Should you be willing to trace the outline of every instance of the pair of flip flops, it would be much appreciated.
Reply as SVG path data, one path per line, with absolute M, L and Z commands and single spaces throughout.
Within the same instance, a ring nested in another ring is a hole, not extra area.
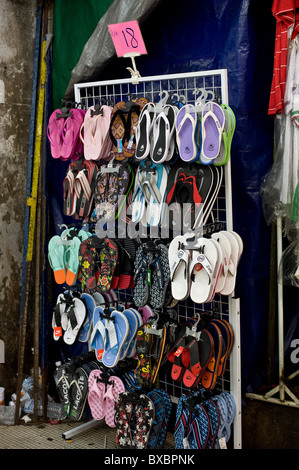
M 97 291 L 101 293 L 105 293 L 110 291 L 113 277 L 118 261 L 118 246 L 113 240 L 107 237 L 103 240 L 94 235 L 92 235 L 81 243 L 79 251 L 79 260 L 81 272 L 81 286 L 83 291 L 91 294 Z
M 90 236 L 89 232 L 82 230 L 73 228 L 69 229 L 67 228 L 59 235 L 55 235 L 49 240 L 48 247 L 48 261 L 53 271 L 54 279 L 57 284 L 66 284 L 70 286 L 74 285 L 76 283 L 79 273 L 79 263 L 78 259 L 81 242 L 85 240 Z
M 175 447 L 182 449 L 213 449 L 217 441 L 220 424 L 220 415 L 215 401 L 210 399 L 197 401 L 195 396 L 191 397 L 182 397 L 179 401 L 177 409 L 174 436 L 175 434 Z
M 132 168 L 129 164 L 120 163 L 115 165 L 102 165 L 98 174 L 95 190 L 95 214 L 97 220 L 104 218 L 105 220 L 110 220 L 117 219 L 121 210 L 126 201 L 126 197 L 131 190 L 134 182 L 134 172 Z
M 130 158 L 134 155 L 136 147 L 136 141 L 135 134 L 141 111 L 148 101 L 147 99 L 143 97 L 131 102 L 120 101 L 114 106 L 112 111 L 109 129 L 109 133 L 112 144 L 112 150 L 116 160 L 121 161 L 127 158 Z
M 166 296 L 167 289 L 170 279 L 170 272 L 168 258 L 168 249 L 164 244 L 154 245 L 146 243 L 142 243 L 137 250 L 136 254 L 133 298 L 134 302 L 137 307 L 142 307 L 148 304 L 152 307 L 157 309 L 163 307 Z
M 117 396 L 125 391 L 125 389 L 122 379 L 114 375 L 110 375 L 99 369 L 98 370 L 94 370 L 89 374 L 88 383 L 88 401 L 92 416 L 96 420 L 105 420 L 105 423 L 111 428 L 115 428 L 115 423 L 114 419 L 115 413 L 115 400 Z
M 161 325 L 157 330 L 156 326 L 153 330 L 153 325 L 150 318 L 147 322 L 140 326 L 139 330 L 137 331 L 136 344 L 136 351 L 138 362 L 136 369 L 135 374 L 144 390 L 152 388 L 156 382 L 162 361 L 164 357 L 167 335 L 167 329 L 165 325 Z
M 72 345 L 78 337 L 81 328 L 86 318 L 87 314 L 86 308 L 84 302 L 78 297 L 73 296 L 71 293 L 65 292 L 58 295 L 56 304 L 53 310 L 52 321 L 53 337 L 55 341 L 62 341 L 68 345 Z
M 199 384 L 212 357 L 214 349 L 214 342 L 210 332 L 205 329 L 201 330 L 198 338 L 188 335 L 188 331 L 184 325 L 181 329 L 173 347 L 169 352 L 167 356 L 168 361 L 172 364 L 171 371 L 171 377 L 174 381 L 181 382 L 189 389 L 194 389 Z
M 120 360 L 133 355 L 134 342 L 136 338 L 137 330 L 139 326 L 139 320 L 134 311 L 129 309 L 124 311 L 104 309 L 100 306 L 97 306 L 94 311 L 93 318 L 93 330 L 91 336 L 91 347 L 95 352 L 96 357 L 105 367 L 112 368 L 116 366 Z
M 79 136 L 81 126 L 84 120 L 86 111 L 79 108 L 70 109 L 57 109 L 52 112 L 47 127 L 47 134 L 50 145 L 51 153 L 52 157 L 56 159 L 60 159 L 64 161 L 71 160 L 75 160 L 79 159 L 83 152 L 83 146 Z
M 178 107 L 167 104 L 163 105 L 161 110 L 157 111 L 155 103 L 149 101 L 144 107 L 141 113 L 138 125 L 136 131 L 136 148 L 135 157 L 138 161 L 149 158 L 156 163 L 162 163 L 171 160 L 174 155 L 175 149 L 175 121 L 178 110 Z
M 213 233 L 210 238 L 204 237 L 189 239 L 185 236 L 178 236 L 173 239 L 169 246 L 169 258 L 172 294 L 175 299 L 182 300 L 190 296 L 193 301 L 197 303 L 203 303 L 210 302 L 214 297 L 216 293 L 224 295 L 231 295 L 234 291 L 236 282 L 237 268 L 243 249 L 243 243 L 241 238 L 235 231 L 222 231 Z
M 229 393 L 224 391 L 209 398 L 205 398 L 201 391 L 198 394 L 194 393 L 191 397 L 183 396 L 180 398 L 177 406 L 175 426 L 174 428 L 175 448 L 180 449 L 224 449 L 231 436 L 231 428 L 235 414 L 235 402 L 233 396 Z
M 216 283 L 222 266 L 220 255 L 221 254 L 219 245 L 215 240 L 204 238 L 197 238 L 194 242 L 190 242 L 185 236 L 176 236 L 169 246 L 169 261 L 171 272 L 171 285 L 173 297 L 179 300 L 186 299 L 189 295 L 193 301 L 197 303 L 201 303 L 210 302 L 214 296 Z
M 63 406 L 63 413 L 62 418 L 64 419 L 69 418 L 75 421 L 79 421 L 87 416 L 89 408 L 88 401 L 88 377 L 92 371 L 99 368 L 99 364 L 95 361 L 82 362 L 76 358 L 74 358 L 61 365 L 57 369 L 57 382 L 56 387 L 59 399 Z
M 166 198 L 167 182 L 169 169 L 168 165 L 142 161 L 139 165 L 136 172 L 132 203 L 131 202 L 132 217 L 132 221 L 134 224 L 140 222 L 145 227 L 149 226 L 156 227 L 160 225 L 163 221 Z
M 212 337 L 214 346 L 210 360 L 201 378 L 201 385 L 207 390 L 214 390 L 217 381 L 219 377 L 223 377 L 227 361 L 229 357 L 233 344 L 233 333 L 231 327 L 227 321 L 223 320 L 214 320 L 209 322 L 206 328 Z
M 111 119 L 112 107 L 105 105 L 99 106 L 95 105 L 88 108 L 85 114 L 83 123 L 80 128 L 79 136 L 83 144 L 84 152 L 84 158 L 88 160 L 100 160 L 106 158 L 111 150 L 112 144 L 109 134 L 109 128 Z
M 123 392 L 117 396 L 115 404 L 116 443 L 119 448 L 126 449 L 143 449 L 147 448 L 150 433 L 154 422 L 155 414 L 155 408 L 153 402 L 145 393 Z
M 93 211 L 94 199 L 98 170 L 97 162 L 82 159 L 75 161 L 70 164 L 63 182 L 63 213 L 68 216 L 71 216 L 76 219 L 80 219 L 88 221 Z

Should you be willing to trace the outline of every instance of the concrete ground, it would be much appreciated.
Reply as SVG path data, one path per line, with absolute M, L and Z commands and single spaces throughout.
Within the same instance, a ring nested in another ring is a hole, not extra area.
M 267 403 L 257 400 L 249 400 L 242 412 L 242 427 L 243 431 L 242 440 L 242 449 L 270 449 L 274 450 L 299 449 L 299 408 L 290 407 L 278 404 Z
M 35 424 L 29 423 L 16 426 L 0 426 L 0 449 L 43 449 L 47 450 L 62 449 L 72 450 L 77 449 L 115 449 L 115 430 L 108 427 L 104 422 L 85 428 L 81 428 L 81 423 L 61 422 L 60 424 L 40 423 Z M 299 408 L 267 403 L 257 400 L 249 400 L 242 412 L 242 450 L 246 451 L 259 450 L 294 450 L 299 449 Z M 175 449 L 173 433 L 168 431 L 165 449 Z

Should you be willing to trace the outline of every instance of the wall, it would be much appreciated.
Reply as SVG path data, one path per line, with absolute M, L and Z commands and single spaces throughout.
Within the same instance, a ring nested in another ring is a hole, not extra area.
M 5 347 L 5 363 L 0 365 L 0 385 L 5 387 L 7 396 L 14 392 L 17 371 L 18 353 L 18 342 L 22 269 L 24 222 L 28 150 L 28 144 L 33 66 L 35 31 L 36 2 L 23 0 L 0 0 L 0 175 L 1 179 L 0 192 L 0 339 L 4 341 Z

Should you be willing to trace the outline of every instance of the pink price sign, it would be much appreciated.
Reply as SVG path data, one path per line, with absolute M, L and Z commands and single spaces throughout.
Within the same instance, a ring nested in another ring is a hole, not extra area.
M 146 48 L 143 40 L 139 25 L 137 21 L 130 21 L 128 22 L 118 23 L 116 24 L 108 25 L 109 31 L 114 44 L 115 49 L 118 57 L 122 57 L 128 54 L 133 53 L 137 55 L 147 54 Z

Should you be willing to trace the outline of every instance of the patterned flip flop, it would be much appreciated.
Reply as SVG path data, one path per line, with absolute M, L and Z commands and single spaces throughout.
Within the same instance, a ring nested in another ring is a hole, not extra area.
M 155 409 L 154 405 L 152 401 L 147 395 L 141 394 L 135 406 L 135 418 L 136 416 L 135 429 L 133 435 L 133 447 L 140 449 L 145 449 L 147 446 L 151 429 L 153 425 L 155 416 Z
M 145 332 L 146 323 L 138 329 L 136 337 L 136 351 L 138 359 L 138 363 L 136 369 L 136 376 L 138 377 L 139 381 L 144 389 L 150 388 L 152 379 L 151 372 L 152 374 L 151 365 L 151 352 L 153 341 L 153 335 Z
M 116 437 L 116 443 L 118 447 L 130 449 L 132 448 L 131 419 L 134 407 L 133 403 L 129 402 L 130 392 L 123 392 L 118 395 L 115 400 L 115 413 Z
M 118 258 L 118 248 L 117 243 L 106 237 L 104 246 L 100 250 L 100 271 L 99 276 L 97 282 L 97 291 L 101 293 L 105 293 L 110 291 L 114 272 L 117 264 Z

